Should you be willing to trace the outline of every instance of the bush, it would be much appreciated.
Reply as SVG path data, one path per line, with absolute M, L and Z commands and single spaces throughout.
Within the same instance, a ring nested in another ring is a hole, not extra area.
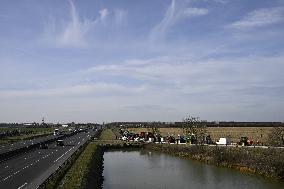
M 268 135 L 268 144 L 271 146 L 284 146 L 284 127 L 274 127 Z

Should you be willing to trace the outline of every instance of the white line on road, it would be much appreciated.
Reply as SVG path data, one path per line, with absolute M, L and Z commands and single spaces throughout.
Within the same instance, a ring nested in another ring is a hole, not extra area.
M 70 151 L 75 147 L 70 148 L 68 151 L 67 151 L 54 161 L 54 163 L 58 161 L 60 159 Z
M 29 167 L 29 165 L 28 165 L 23 168 L 24 169 L 25 169 Z
M 27 186 L 27 183 L 25 183 L 19 187 L 18 188 L 18 189 L 22 189 L 26 184 Z
M 23 170 L 39 162 L 41 160 L 39 159 L 33 163 L 30 164 L 22 168 L 22 170 Z M 20 171 L 21 170 L 19 170 L 15 172 L 9 176 L 3 179 L 2 181 L 4 181 L 8 179 L 14 175 L 18 174 Z M 49 156 L 51 154 L 49 154 L 43 157 L 41 158 L 43 159 Z
M 3 181 L 4 181 L 10 178 L 11 177 L 13 176 L 11 175 L 9 175 L 9 176 L 3 179 Z

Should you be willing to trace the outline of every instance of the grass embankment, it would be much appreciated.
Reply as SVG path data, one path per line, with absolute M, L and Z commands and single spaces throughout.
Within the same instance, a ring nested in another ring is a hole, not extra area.
M 97 145 L 93 143 L 89 143 L 85 149 L 77 159 L 75 162 L 68 171 L 64 177 L 61 183 L 58 188 L 61 189 L 77 189 L 82 188 L 82 187 L 89 172 L 89 170 L 91 162 L 97 151 Z
M 103 152 L 101 148 L 95 143 L 90 142 L 87 146 L 67 172 L 58 187 L 58 189 L 71 189 L 88 188 L 88 186 L 93 186 L 91 187 L 96 188 L 96 186 L 100 186 L 102 182 L 102 174 Z M 113 133 L 111 129 L 107 129 L 105 130 L 104 130 L 100 133 L 99 140 L 115 140 L 117 136 Z
M 270 148 L 254 148 L 232 147 L 208 146 L 199 146 L 193 145 L 189 146 L 183 145 L 170 145 L 166 144 L 160 145 L 156 144 L 149 144 L 144 148 L 148 149 L 167 153 L 173 155 L 181 157 L 193 159 L 205 162 L 210 164 L 232 168 L 234 168 L 244 172 L 254 173 L 277 179 L 284 179 L 284 149 Z
M 11 128 L 0 128 L 0 132 L 5 132 L 12 131 L 10 132 L 17 131 L 21 130 L 19 131 L 24 134 L 21 134 L 16 136 L 12 136 L 4 137 L 0 139 L 0 144 L 8 144 L 13 143 L 24 140 L 27 140 L 39 137 L 44 136 L 51 134 L 53 129 L 51 128 Z

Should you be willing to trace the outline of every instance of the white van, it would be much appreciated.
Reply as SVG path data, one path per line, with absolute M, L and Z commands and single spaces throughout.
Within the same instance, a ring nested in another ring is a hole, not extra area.
M 221 145 L 230 145 L 231 144 L 231 140 L 228 138 L 220 138 L 216 143 L 216 144 Z

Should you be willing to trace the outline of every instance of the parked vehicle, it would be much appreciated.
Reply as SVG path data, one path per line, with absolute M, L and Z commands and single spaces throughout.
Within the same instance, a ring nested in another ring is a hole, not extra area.
M 230 145 L 231 144 L 231 140 L 228 138 L 220 138 L 216 143 L 216 144 L 221 145 Z
M 186 136 L 185 137 L 186 142 L 190 143 L 191 144 L 197 144 L 197 138 L 194 134 L 190 134 Z
M 186 143 L 186 138 L 184 136 L 180 136 L 177 140 L 178 140 L 178 143 Z
M 239 142 L 238 143 L 239 145 L 246 146 L 250 146 L 254 143 L 253 142 L 252 140 L 249 140 L 249 138 L 245 136 L 244 136 L 242 137 L 241 137 Z
M 166 139 L 167 142 L 170 143 L 175 143 L 176 139 L 172 136 L 168 136 Z
M 214 144 L 214 143 L 211 138 L 210 135 L 207 135 L 205 139 L 207 145 L 208 144 Z

